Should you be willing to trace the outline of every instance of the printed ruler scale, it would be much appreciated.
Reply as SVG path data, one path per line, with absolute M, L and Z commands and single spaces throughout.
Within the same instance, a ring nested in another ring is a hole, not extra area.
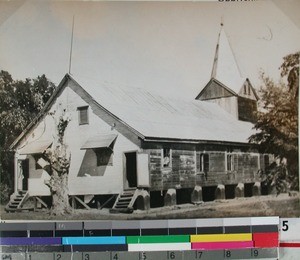
M 76 259 L 80 260 L 107 259 L 111 260 L 134 259 L 142 260 L 151 259 L 269 259 L 279 259 L 279 245 L 286 249 L 290 247 L 296 247 L 300 242 L 298 232 L 293 232 L 295 226 L 299 225 L 299 219 L 293 219 L 281 220 L 277 217 L 259 217 L 256 218 L 195 219 L 175 220 L 113 221 L 56 222 L 18 222 L 8 221 L 0 224 L 1 238 L 1 259 L 55 260 Z M 281 232 L 279 241 L 279 230 L 281 225 Z

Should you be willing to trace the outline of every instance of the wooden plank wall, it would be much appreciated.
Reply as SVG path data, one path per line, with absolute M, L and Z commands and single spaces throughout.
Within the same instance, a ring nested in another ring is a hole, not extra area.
M 257 104 L 256 100 L 252 100 L 247 98 L 242 97 L 238 97 L 238 116 L 239 120 L 246 121 L 248 121 L 254 123 L 256 122 L 256 117 L 255 112 L 257 112 Z
M 192 151 L 175 149 L 171 150 L 171 162 L 170 167 L 162 167 L 162 149 L 147 149 L 150 160 L 150 190 L 165 190 L 171 188 L 192 188 L 196 185 L 205 186 L 212 186 L 220 184 L 236 184 L 240 182 L 247 183 L 256 181 L 259 177 L 258 171 L 261 164 L 259 155 L 250 153 L 231 153 L 233 162 L 231 172 L 227 171 L 227 152 L 210 151 L 205 153 L 209 155 L 209 171 L 206 173 L 200 171 L 200 155 L 204 151 Z
M 162 174 L 161 167 L 162 169 L 161 159 L 162 155 L 161 153 L 161 149 L 150 149 L 152 150 L 148 150 L 149 155 L 149 159 L 150 167 L 149 165 L 150 171 L 150 186 L 155 190 L 162 190 L 163 188 Z
M 173 180 L 173 183 L 177 185 L 182 188 L 194 187 L 195 185 L 196 161 L 195 163 L 195 153 L 196 152 L 192 151 L 172 150 L 172 169 L 173 171 L 171 175 Z
M 202 94 L 202 95 L 200 98 L 200 100 L 214 99 L 214 98 L 227 97 L 233 96 L 233 94 L 231 93 L 223 87 L 219 85 L 219 84 L 214 81 L 212 81 L 208 87 L 206 87 Z

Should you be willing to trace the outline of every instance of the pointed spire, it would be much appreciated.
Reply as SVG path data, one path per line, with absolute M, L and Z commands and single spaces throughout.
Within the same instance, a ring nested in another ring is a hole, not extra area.
M 219 51 L 220 35 L 223 27 L 223 23 L 222 20 L 220 25 L 221 25 L 220 31 L 218 37 L 218 39 L 216 47 L 215 55 L 213 65 L 211 76 L 211 78 L 216 78 L 217 69 L 218 55 Z
M 213 65 L 211 74 L 211 78 L 217 79 L 219 81 L 235 92 L 237 93 L 241 87 L 243 83 L 244 79 L 242 79 L 238 66 L 235 59 L 234 54 L 230 46 L 230 44 L 224 30 L 224 25 L 221 20 L 221 26 L 216 47 Z

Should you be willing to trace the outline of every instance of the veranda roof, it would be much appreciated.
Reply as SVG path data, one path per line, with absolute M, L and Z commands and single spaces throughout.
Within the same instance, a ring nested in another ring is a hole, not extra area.
M 52 141 L 48 140 L 38 141 L 40 140 L 29 143 L 24 146 L 20 149 L 19 150 L 19 154 L 21 155 L 36 154 L 43 153 L 52 143 Z

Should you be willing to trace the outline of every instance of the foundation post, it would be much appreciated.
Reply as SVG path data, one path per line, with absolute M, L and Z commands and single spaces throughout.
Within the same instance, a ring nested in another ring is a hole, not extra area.
M 237 198 L 244 197 L 244 184 L 242 183 L 238 183 L 238 184 L 235 188 L 235 197 Z
M 215 199 L 218 200 L 225 200 L 225 186 L 221 184 L 219 184 L 216 189 L 215 192 Z
M 191 197 L 191 202 L 195 204 L 201 203 L 203 201 L 202 192 L 202 187 L 197 185 L 192 192 Z
M 168 190 L 164 197 L 164 206 L 172 206 L 176 205 L 176 190 L 174 189 L 168 189 Z

